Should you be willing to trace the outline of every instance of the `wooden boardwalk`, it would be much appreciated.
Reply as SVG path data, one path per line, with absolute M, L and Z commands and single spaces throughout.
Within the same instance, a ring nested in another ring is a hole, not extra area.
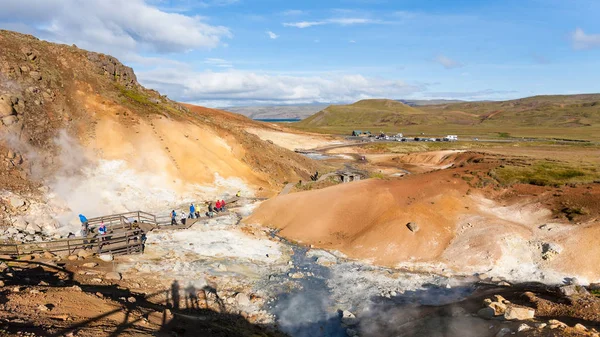
M 22 243 L 0 242 L 0 255 L 20 256 L 48 252 L 55 254 L 62 254 L 71 255 L 82 249 L 87 249 L 97 254 L 127 255 L 143 253 L 146 233 L 158 229 L 179 230 L 188 229 L 199 221 L 211 219 L 207 217 L 192 219 L 186 219 L 186 223 L 172 226 L 170 216 L 159 216 L 143 211 L 135 211 L 92 218 L 88 219 L 90 231 L 87 237 L 79 237 L 40 242 Z M 103 235 L 96 234 L 97 229 L 103 222 L 107 228 L 107 234 Z M 226 201 L 227 206 L 233 204 L 240 199 L 236 197 Z M 226 212 L 215 213 L 215 217 L 225 216 L 232 213 Z

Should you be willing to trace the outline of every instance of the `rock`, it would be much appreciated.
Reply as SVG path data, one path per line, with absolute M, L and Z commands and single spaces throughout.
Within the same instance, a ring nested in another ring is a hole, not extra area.
M 94 262 L 88 262 L 90 263 L 85 263 L 84 262 L 83 267 L 88 268 L 93 268 L 97 266 L 98 264 Z
M 77 256 L 80 257 L 84 258 L 88 258 L 94 255 L 94 252 L 91 250 L 81 249 L 77 252 Z
M 562 295 L 566 297 L 570 297 L 578 295 L 580 296 L 584 296 L 589 295 L 589 293 L 584 287 L 576 285 L 567 285 L 559 287 L 559 290 Z
M 502 337 L 511 334 L 511 332 L 512 332 L 510 328 L 503 328 L 494 336 L 497 337 Z
M 9 203 L 13 208 L 17 209 L 21 207 L 26 205 L 26 201 L 22 198 L 18 196 L 13 196 L 9 198 Z M 16 158 L 16 153 L 15 156 Z
M 304 275 L 300 272 L 297 272 L 293 273 L 289 273 L 288 276 L 293 279 L 299 279 L 304 277 Z
M 29 67 L 25 65 L 20 66 L 19 69 L 22 70 L 20 71 L 24 73 L 29 72 Z
M 531 308 L 525 307 L 518 307 L 513 305 L 509 305 L 506 309 L 506 310 L 504 314 L 504 318 L 507 320 L 522 320 L 533 319 L 535 315 L 535 310 Z
M 89 281 L 96 283 L 101 283 L 102 281 L 102 279 L 98 278 L 94 278 Z
M 70 261 L 76 261 L 78 258 L 78 256 L 74 255 L 70 255 L 66 258 Z
M 25 231 L 27 228 L 28 224 L 24 219 L 20 218 L 13 223 L 13 227 L 21 231 Z
M 341 319 L 342 323 L 348 326 L 352 326 L 357 324 L 359 322 L 358 321 L 355 315 L 351 312 L 347 310 L 343 310 L 341 313 Z
M 82 291 L 81 287 L 80 287 L 76 285 L 72 286 L 71 289 L 73 289 L 75 291 L 80 292 Z
M 500 286 L 506 287 L 510 287 L 513 286 L 509 283 L 505 281 L 502 281 L 497 284 Z
M 498 302 L 504 304 L 508 304 L 511 302 L 507 300 L 502 296 L 500 295 L 494 295 L 494 297 L 497 303 Z
M 485 307 L 485 308 L 480 309 L 477 313 L 478 316 L 485 319 L 491 319 L 495 317 L 495 311 L 494 309 L 489 307 Z
M 568 327 L 567 324 L 564 323 L 555 319 L 553 319 L 548 321 L 548 327 L 551 329 L 563 328 L 567 328 Z
M 38 306 L 38 310 L 41 311 L 48 311 L 53 310 L 51 309 L 55 306 L 51 304 L 41 304 Z
M 536 329 L 542 329 L 546 327 L 548 325 L 545 323 L 535 323 L 534 325 Z
M 46 259 L 52 259 L 56 257 L 57 256 L 50 252 L 43 252 L 45 253 L 41 255 Z
M 531 327 L 529 325 L 522 323 L 524 324 L 519 325 L 518 329 L 517 330 L 518 332 L 522 332 L 531 330 Z
M 239 307 L 245 307 L 249 305 L 250 305 L 250 301 L 249 296 L 243 293 L 239 293 L 235 295 L 235 299 Z
M 2 118 L 2 122 L 5 126 L 9 126 L 14 124 L 18 122 L 18 120 L 17 116 L 11 115 L 12 116 L 7 116 Z
M 16 288 L 15 286 L 12 290 L 12 292 L 17 293 L 21 291 L 21 287 L 17 286 Z
M 13 115 L 15 114 L 15 112 L 10 102 L 5 102 L 7 101 L 0 100 L 0 118 L 1 118 Z
M 8 159 L 14 159 L 16 157 L 16 153 L 14 151 L 10 150 L 9 149 L 7 155 Z
M 4 281 L 0 280 L 0 287 L 4 287 L 5 286 Z
M 29 261 L 33 260 L 36 258 L 32 255 L 24 255 L 19 257 L 20 260 Z
M 29 76 L 35 80 L 41 80 L 42 78 L 41 74 L 40 73 L 36 71 L 33 71 L 29 73 Z
M 410 222 L 406 225 L 409 230 L 414 233 L 418 232 L 420 228 L 419 227 L 416 223 L 412 222 Z
M 228 270 L 226 266 L 220 263 L 218 263 L 216 267 L 218 271 L 226 272 Z
M 579 323 L 577 323 L 574 327 L 575 331 L 576 330 L 584 332 L 589 330 L 583 325 Z
M 98 256 L 99 259 L 103 261 L 108 262 L 113 261 L 114 258 L 113 255 L 109 254 L 102 254 Z
M 134 297 L 130 297 L 126 299 L 128 300 L 127 301 L 130 303 L 136 303 L 136 298 Z
M 489 304 L 489 307 L 493 309 L 494 311 L 494 315 L 497 316 L 504 315 L 505 312 L 507 308 L 506 304 L 498 302 L 493 302 Z
M 555 243 L 545 243 L 543 244 L 542 245 L 542 258 L 545 260 L 550 260 L 554 257 L 559 254 L 563 251 L 563 248 L 559 245 Z
M 121 280 L 122 278 L 121 274 L 117 272 L 110 272 L 105 275 L 105 279 L 110 280 Z

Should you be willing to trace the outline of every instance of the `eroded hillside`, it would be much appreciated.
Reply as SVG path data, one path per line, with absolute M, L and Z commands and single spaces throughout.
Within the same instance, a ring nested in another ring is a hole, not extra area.
M 139 84 L 133 71 L 111 56 L 86 51 L 73 46 L 53 44 L 31 36 L 0 30 L 0 119 L 0 161 L 4 167 L 0 171 L 0 182 L 4 194 L 14 193 L 43 199 L 44 193 L 52 196 L 63 211 L 70 208 L 72 212 L 95 211 L 113 211 L 154 206 L 166 209 L 166 204 L 178 202 L 190 196 L 213 198 L 239 190 L 267 195 L 279 190 L 283 182 L 306 178 L 317 168 L 311 160 L 279 147 L 245 131 L 249 124 L 257 128 L 264 127 L 242 116 L 216 110 L 178 104 L 157 92 L 145 88 Z M 16 211 L 20 205 L 10 205 L 5 197 L 5 209 Z

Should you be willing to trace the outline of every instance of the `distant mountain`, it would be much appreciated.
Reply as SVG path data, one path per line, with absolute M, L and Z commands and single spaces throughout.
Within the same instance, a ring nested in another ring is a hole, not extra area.
M 309 104 L 307 105 L 291 105 L 269 106 L 257 106 L 235 107 L 231 107 L 221 108 L 224 110 L 241 114 L 253 119 L 304 119 L 327 107 L 325 104 Z

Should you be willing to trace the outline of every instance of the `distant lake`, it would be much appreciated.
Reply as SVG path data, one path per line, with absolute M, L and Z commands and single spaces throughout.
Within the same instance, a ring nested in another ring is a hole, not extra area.
M 254 119 L 254 120 L 262 122 L 279 123 L 288 123 L 297 122 L 301 120 L 302 119 L 294 118 L 289 118 L 287 119 L 284 118 L 280 119 Z

